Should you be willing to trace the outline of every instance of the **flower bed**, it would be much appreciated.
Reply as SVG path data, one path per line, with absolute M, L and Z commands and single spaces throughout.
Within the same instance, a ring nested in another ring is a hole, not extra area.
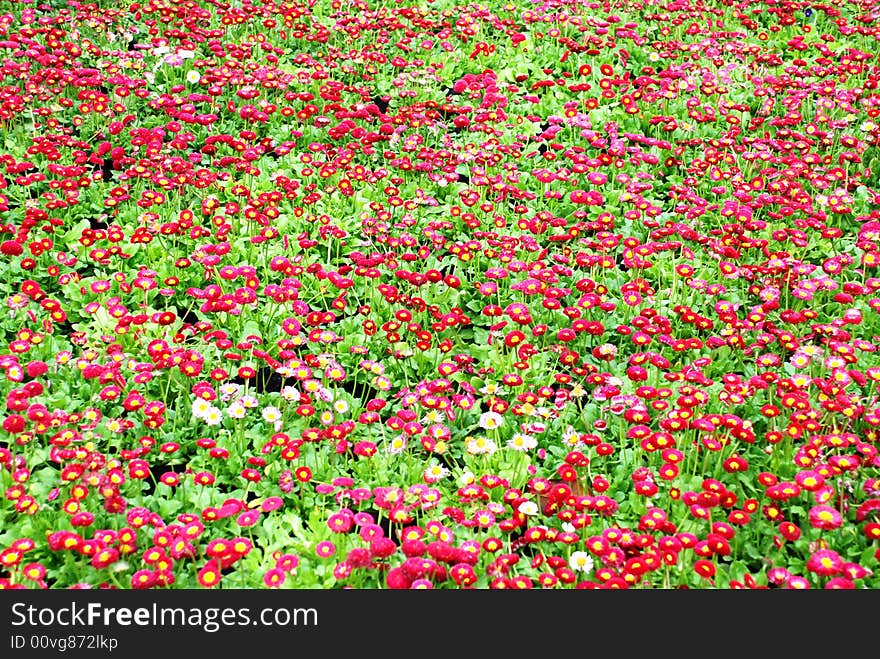
M 878 586 L 880 524 L 878 312 L 880 308 L 879 65 L 880 5 L 874 2 L 535 2 L 528 5 L 377 2 L 172 1 L 92 3 L 7 2 L 0 20 L 2 171 L 0 191 L 3 422 L 0 437 L 0 585 L 9 588 L 718 588 L 872 588 Z

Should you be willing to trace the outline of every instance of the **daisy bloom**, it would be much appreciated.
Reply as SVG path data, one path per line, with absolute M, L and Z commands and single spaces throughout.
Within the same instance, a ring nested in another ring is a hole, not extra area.
M 487 411 L 480 415 L 478 423 L 479 427 L 485 430 L 490 430 L 499 428 L 503 423 L 503 418 L 498 412 Z
M 474 474 L 470 470 L 466 470 L 457 478 L 457 483 L 459 486 L 464 487 L 475 482 L 476 478 Z
M 275 567 L 293 575 L 295 575 L 299 564 L 299 560 L 298 556 L 291 554 L 279 554 L 276 559 L 276 563 Z
M 285 401 L 290 402 L 298 402 L 300 399 L 300 394 L 296 388 L 289 385 L 282 388 L 280 392 L 281 396 Z
M 450 474 L 450 470 L 441 465 L 435 463 L 428 466 L 423 472 L 423 478 L 426 483 L 434 483 L 444 478 Z
M 236 396 L 239 394 L 240 388 L 239 384 L 231 383 L 227 382 L 220 385 L 219 390 L 221 400 L 226 401 L 232 400 Z
M 284 570 L 275 567 L 268 570 L 264 575 L 263 580 L 265 585 L 270 588 L 277 588 L 284 584 L 287 574 Z
M 245 511 L 239 514 L 237 518 L 237 525 L 244 527 L 252 526 L 258 522 L 260 517 L 260 511 L 255 509 Z
M 220 409 L 214 406 L 210 406 L 208 410 L 204 414 L 202 418 L 209 426 L 215 426 L 219 425 L 222 421 L 222 413 Z
M 198 572 L 197 579 L 200 585 L 206 588 L 210 588 L 216 586 L 220 582 L 222 575 L 219 561 L 215 558 L 211 558 Z
M 843 522 L 843 518 L 839 511 L 832 507 L 827 505 L 821 504 L 810 509 L 809 514 L 809 520 L 812 527 L 827 530 L 831 530 L 839 528 Z
M 315 548 L 316 553 L 319 557 L 323 558 L 327 558 L 332 557 L 335 553 L 336 549 L 334 543 L 327 541 L 322 541 L 317 544 Z
M 213 406 L 207 401 L 201 398 L 196 398 L 191 407 L 191 412 L 194 417 L 201 419 L 205 419 L 208 412 Z
M 497 449 L 495 442 L 485 437 L 478 437 L 470 438 L 466 443 L 466 449 L 469 454 L 474 455 L 492 455 Z
M 390 454 L 398 454 L 402 453 L 405 449 L 407 445 L 407 438 L 403 434 L 392 439 L 388 445 L 386 451 Z
M 580 550 L 572 553 L 569 558 L 569 567 L 576 572 L 590 573 L 594 567 L 594 560 L 587 552 Z
M 232 403 L 228 409 L 227 407 L 226 413 L 229 417 L 235 419 L 239 419 L 243 418 L 246 414 L 246 407 L 239 401 Z
M 479 392 L 487 395 L 491 395 L 500 396 L 505 392 L 505 388 L 501 385 L 497 383 L 493 382 L 488 382 L 478 390 Z
M 518 451 L 527 451 L 537 447 L 537 441 L 533 436 L 523 433 L 515 433 L 508 442 L 507 446 L 512 449 Z
M 832 576 L 842 574 L 844 567 L 844 561 L 836 551 L 828 549 L 819 549 L 811 555 L 806 564 L 806 568 L 817 575 L 824 576 Z
M 273 511 L 278 509 L 283 506 L 283 499 L 277 496 L 269 497 L 262 502 L 260 506 L 260 510 L 265 513 Z
M 538 513 L 538 508 L 537 504 L 533 501 L 524 501 L 517 506 L 517 511 L 525 515 L 534 515 Z

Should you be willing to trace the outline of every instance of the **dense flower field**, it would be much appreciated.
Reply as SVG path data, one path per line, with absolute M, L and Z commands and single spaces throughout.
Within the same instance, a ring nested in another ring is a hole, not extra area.
M 509 588 L 874 588 L 880 586 L 880 269 L 880 45 L 880 3 L 871 1 L 538 1 L 526 3 L 368 0 L 152 0 L 142 2 L 8 1 L 0 3 L 0 262 L 2 413 L 0 440 L 0 586 L 7 588 Z

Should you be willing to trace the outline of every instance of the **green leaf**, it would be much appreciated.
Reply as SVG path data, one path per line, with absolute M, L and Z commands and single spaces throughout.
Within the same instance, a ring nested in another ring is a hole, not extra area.
M 88 219 L 84 218 L 72 226 L 60 236 L 60 241 L 70 249 L 75 250 L 84 230 L 89 228 L 90 224 Z
M 743 547 L 747 555 L 752 558 L 758 559 L 762 559 L 764 552 L 753 543 L 749 542 L 745 542 Z
M 155 500 L 159 510 L 160 515 L 165 519 L 171 518 L 181 509 L 183 504 L 178 499 L 160 498 L 156 497 Z
M 247 320 L 244 324 L 242 328 L 240 339 L 242 342 L 249 336 L 256 336 L 262 339 L 263 335 L 259 322 L 255 320 Z

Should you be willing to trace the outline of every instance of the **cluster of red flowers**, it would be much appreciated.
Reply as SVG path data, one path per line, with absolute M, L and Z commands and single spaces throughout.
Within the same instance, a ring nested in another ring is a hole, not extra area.
M 18 537 L 0 549 L 0 583 L 5 587 L 97 587 L 381 585 L 397 588 L 853 587 L 876 584 L 880 536 L 878 311 L 880 306 L 880 200 L 874 160 L 880 141 L 880 71 L 871 59 L 880 20 L 867 4 L 677 2 L 669 5 L 546 0 L 523 9 L 510 4 L 427 7 L 335 0 L 320 14 L 309 3 L 149 1 L 112 10 L 92 4 L 16 4 L 0 16 L 0 120 L 6 137 L 0 157 L 0 237 L 3 350 L 0 523 Z

